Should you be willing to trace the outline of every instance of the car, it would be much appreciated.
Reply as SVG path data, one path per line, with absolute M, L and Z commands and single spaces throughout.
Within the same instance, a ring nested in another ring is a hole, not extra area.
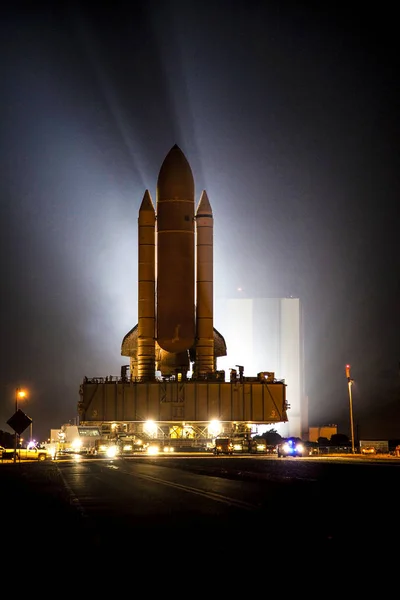
M 283 456 L 288 456 L 301 457 L 306 454 L 306 450 L 301 438 L 289 437 L 277 446 L 277 455 L 279 458 Z
M 376 454 L 377 452 L 375 447 L 373 446 L 366 446 L 362 448 L 361 451 L 362 454 Z
M 305 451 L 304 454 L 306 456 L 319 455 L 320 453 L 320 448 L 317 442 L 309 441 L 305 441 L 301 443 L 303 443 Z

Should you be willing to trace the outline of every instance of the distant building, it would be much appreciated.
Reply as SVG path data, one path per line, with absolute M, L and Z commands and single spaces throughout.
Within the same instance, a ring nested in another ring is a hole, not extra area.
M 302 307 L 299 298 L 262 298 L 258 299 L 240 298 L 241 299 L 215 300 L 215 322 L 217 327 L 224 332 L 227 349 L 227 356 L 218 359 L 218 369 L 224 369 L 229 375 L 229 369 L 239 365 L 244 366 L 244 375 L 254 375 L 262 371 L 274 372 L 277 379 L 284 379 L 287 386 L 286 396 L 289 407 L 288 414 L 289 422 L 272 426 L 284 437 L 293 436 L 308 440 L 308 410 L 307 399 L 304 392 L 303 341 Z
M 55 443 L 60 442 L 60 436 L 62 432 L 62 429 L 50 429 L 50 435 L 49 442 L 51 443 Z
M 317 442 L 319 437 L 327 438 L 329 441 L 333 435 L 337 434 L 337 425 L 333 424 L 317 427 L 309 427 L 309 441 Z

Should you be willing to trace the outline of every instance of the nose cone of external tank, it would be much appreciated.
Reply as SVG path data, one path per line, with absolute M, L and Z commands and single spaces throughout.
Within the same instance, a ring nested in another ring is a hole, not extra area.
M 157 200 L 165 200 L 177 198 L 181 198 L 186 199 L 194 197 L 194 181 L 192 172 L 189 164 L 184 154 L 178 146 L 174 145 L 165 158 L 160 169 L 157 182 Z

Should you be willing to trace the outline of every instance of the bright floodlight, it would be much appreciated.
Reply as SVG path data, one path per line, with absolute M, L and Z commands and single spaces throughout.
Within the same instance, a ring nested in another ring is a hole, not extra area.
M 153 420 L 149 420 L 144 423 L 144 430 L 147 434 L 152 435 L 154 435 L 155 434 L 157 430 L 157 426 L 155 422 Z
M 220 433 L 222 429 L 220 421 L 215 419 L 210 422 L 208 426 L 208 430 L 211 437 L 215 437 Z

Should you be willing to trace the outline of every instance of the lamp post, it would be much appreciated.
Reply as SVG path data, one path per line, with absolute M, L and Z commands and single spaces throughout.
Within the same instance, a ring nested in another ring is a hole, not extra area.
M 15 398 L 15 411 L 17 414 L 18 408 L 18 399 L 21 398 L 21 399 L 25 397 L 26 396 L 26 392 L 17 387 L 16 389 Z M 17 432 L 15 432 L 14 449 L 14 463 L 16 463 L 17 451 Z
M 352 451 L 353 455 L 355 453 L 354 436 L 353 410 L 352 395 L 352 388 L 353 380 L 351 379 L 350 370 L 350 366 L 348 363 L 346 366 L 346 375 L 348 383 L 349 400 L 350 418 L 351 437 L 352 445 Z

